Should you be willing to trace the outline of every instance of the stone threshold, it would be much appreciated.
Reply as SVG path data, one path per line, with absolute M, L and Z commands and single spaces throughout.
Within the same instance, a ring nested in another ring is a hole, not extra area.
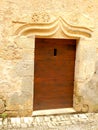
M 38 116 L 43 115 L 50 115 L 54 114 L 52 115 L 57 114 L 65 114 L 69 113 L 69 114 L 77 112 L 72 108 L 64 108 L 62 109 L 53 109 L 45 110 L 41 110 L 33 111 L 32 116 L 36 116 L 40 115 Z

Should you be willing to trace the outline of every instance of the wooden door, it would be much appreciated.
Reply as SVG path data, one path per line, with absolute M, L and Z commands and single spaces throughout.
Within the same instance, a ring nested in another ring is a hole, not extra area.
M 45 39 L 37 38 L 35 42 L 35 61 L 34 84 L 34 107 L 33 105 L 34 110 L 56 109 L 64 108 L 68 108 L 73 106 L 73 90 L 74 74 L 75 58 L 76 42 L 75 40 L 57 39 Z

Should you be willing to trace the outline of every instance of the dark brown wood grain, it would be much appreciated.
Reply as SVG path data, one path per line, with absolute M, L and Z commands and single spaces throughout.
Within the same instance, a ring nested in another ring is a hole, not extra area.
M 72 107 L 73 103 L 73 90 L 74 74 L 75 58 L 76 42 L 75 40 L 61 39 L 45 39 L 37 38 L 35 44 L 35 59 L 34 83 L 34 107 L 33 105 L 34 110 L 38 110 L 51 109 L 63 108 Z

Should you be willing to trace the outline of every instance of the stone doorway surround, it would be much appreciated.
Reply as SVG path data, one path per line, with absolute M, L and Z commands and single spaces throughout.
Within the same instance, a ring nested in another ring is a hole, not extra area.
M 33 105 L 32 98 L 33 100 L 34 80 L 34 54 L 35 42 L 35 38 L 50 38 L 71 39 L 75 39 L 77 40 L 76 53 L 75 70 L 74 77 L 74 87 L 73 104 L 73 108 L 66 109 L 60 110 L 43 111 L 42 115 L 49 113 L 49 114 L 54 113 L 52 114 L 59 113 L 82 112 L 86 112 L 93 111 L 93 109 L 88 107 L 90 107 L 90 103 L 86 100 L 85 95 L 87 93 L 83 92 L 82 93 L 82 89 L 85 85 L 84 78 L 89 78 L 85 80 L 87 81 L 92 74 L 89 70 L 94 68 L 90 66 L 94 64 L 91 61 L 87 59 L 87 55 L 89 54 L 89 50 L 87 53 L 86 49 L 91 49 L 88 44 L 91 44 L 92 40 L 92 31 L 93 33 L 92 27 L 92 23 L 91 19 L 82 14 L 78 14 L 78 16 L 76 16 L 72 13 L 67 14 L 63 12 L 61 13 L 56 13 L 58 12 L 53 13 L 47 12 L 35 12 L 26 19 L 22 19 L 22 18 L 18 21 L 13 20 L 13 27 L 15 31 L 13 38 L 14 38 L 14 42 L 21 48 L 23 48 L 22 54 L 21 55 L 21 59 L 18 61 L 16 69 L 17 76 L 21 78 L 22 85 L 21 88 L 22 97 L 20 96 L 19 95 L 19 100 L 20 100 L 24 97 L 25 97 L 24 101 L 22 103 L 18 104 L 17 103 L 19 111 L 23 111 L 22 114 L 24 111 L 24 115 L 28 115 L 27 112 L 29 113 L 33 113 L 35 115 L 40 115 L 40 112 L 39 112 L 33 112 Z M 12 102 L 8 102 L 7 107 L 8 110 L 10 110 L 10 106 L 15 111 L 17 111 L 13 105 Z M 18 68 L 20 64 L 23 64 L 24 68 L 20 66 L 20 71 L 17 71 Z

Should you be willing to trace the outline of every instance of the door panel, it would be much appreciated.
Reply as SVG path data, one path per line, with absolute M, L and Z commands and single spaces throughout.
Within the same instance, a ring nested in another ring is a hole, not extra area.
M 67 80 L 73 80 L 74 72 L 73 73 L 74 66 L 73 68 L 74 64 L 74 61 L 53 61 L 55 60 L 47 61 L 42 61 L 44 60 L 41 61 L 39 60 L 35 67 L 36 78 L 40 77 L 41 78 L 47 78 L 45 79 L 50 78 L 58 78 L 58 77 L 62 79 L 63 77 Z M 36 72 L 37 70 L 37 74 Z M 50 63 L 47 63 L 48 62 Z M 70 76 L 71 75 L 73 76 Z
M 74 73 L 75 57 L 76 41 L 74 40 L 56 39 L 42 39 L 38 38 L 40 39 L 36 39 L 35 46 L 35 62 L 34 81 L 34 107 L 33 105 L 34 110 L 38 110 L 51 109 L 61 108 L 72 107 L 73 101 L 73 91 Z

